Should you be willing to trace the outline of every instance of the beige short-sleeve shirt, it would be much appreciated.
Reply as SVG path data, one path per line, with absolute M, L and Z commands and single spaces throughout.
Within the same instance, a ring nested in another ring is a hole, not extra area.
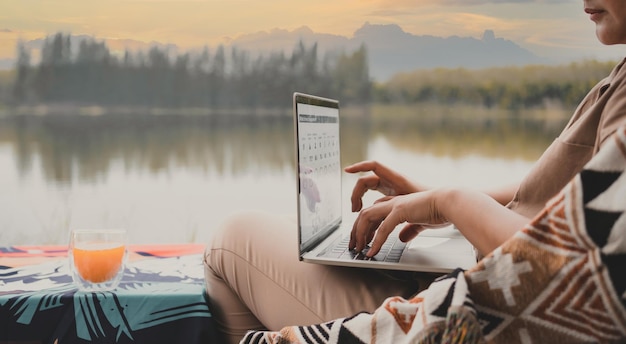
M 626 67 L 622 68 L 626 62 L 626 58 L 613 69 L 608 77 L 599 82 L 585 97 L 562 132 L 548 148 L 534 165 L 528 174 L 522 181 L 514 198 L 507 206 L 520 214 L 532 218 L 543 208 L 547 201 L 559 192 L 583 167 L 598 151 L 607 138 L 613 134 L 620 125 L 626 121 Z

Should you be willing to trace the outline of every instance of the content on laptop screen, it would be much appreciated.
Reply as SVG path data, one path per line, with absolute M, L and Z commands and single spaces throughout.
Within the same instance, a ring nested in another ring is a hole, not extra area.
M 298 210 L 299 214 L 299 234 L 300 250 L 305 249 L 315 244 L 340 224 L 342 211 L 341 206 L 341 176 L 339 134 L 339 107 L 336 101 L 298 94 L 294 94 L 294 102 L 296 126 L 298 180 L 299 180 Z

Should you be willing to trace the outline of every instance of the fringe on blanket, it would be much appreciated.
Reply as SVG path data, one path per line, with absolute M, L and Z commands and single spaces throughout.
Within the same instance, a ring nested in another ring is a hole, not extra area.
M 345 343 L 483 343 L 484 339 L 473 303 L 469 297 L 468 289 L 463 270 L 459 269 L 434 281 L 428 289 L 409 300 L 399 297 L 389 297 L 373 314 L 363 313 L 317 325 L 287 327 L 278 332 L 251 331 L 247 334 L 241 343 L 267 344 L 271 343 L 291 344 L 295 343 L 318 344 Z M 419 321 L 419 319 L 428 319 L 428 321 Z

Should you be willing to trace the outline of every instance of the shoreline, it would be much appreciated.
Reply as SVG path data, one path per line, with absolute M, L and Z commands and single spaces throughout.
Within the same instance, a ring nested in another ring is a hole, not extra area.
M 568 119 L 572 111 L 560 107 L 548 106 L 544 108 L 537 108 L 514 110 L 459 104 L 444 104 L 428 102 L 412 104 L 388 104 L 374 103 L 359 105 L 350 104 L 341 106 L 342 118 L 371 119 L 377 121 L 396 120 L 403 121 L 410 121 L 416 119 L 440 119 L 444 118 L 465 121 L 488 120 L 514 118 L 546 122 L 561 121 Z M 271 108 L 230 107 L 226 108 L 188 107 L 165 108 L 138 106 L 107 106 L 68 104 L 4 105 L 0 104 L 0 118 L 23 116 L 56 116 L 60 117 L 71 116 L 97 117 L 102 116 L 189 116 L 223 118 L 227 117 L 242 118 L 289 118 L 293 115 L 291 106 Z

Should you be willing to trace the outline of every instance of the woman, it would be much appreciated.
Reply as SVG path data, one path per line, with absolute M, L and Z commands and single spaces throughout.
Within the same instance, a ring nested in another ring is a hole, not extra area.
M 603 144 L 601 149 L 572 181 L 547 203 L 538 216 L 467 271 L 459 269 L 437 279 L 425 290 L 410 299 L 390 295 L 372 314 L 362 312 L 322 323 L 305 326 L 289 326 L 277 331 L 249 331 L 241 343 L 270 344 L 408 343 L 553 343 L 626 343 L 626 277 L 622 271 L 626 261 L 626 122 Z
M 519 185 L 483 193 L 449 188 L 431 190 L 375 162 L 361 162 L 345 168 L 348 173 L 372 172 L 356 181 L 352 197 L 353 211 L 361 211 L 353 227 L 351 245 L 361 249 L 369 239 L 375 237 L 371 254 L 375 254 L 395 223 L 409 222 L 400 235 L 405 241 L 413 237 L 424 227 L 449 222 L 454 223 L 482 254 L 487 254 L 503 243 L 539 213 L 549 199 L 565 186 L 598 151 L 624 120 L 626 113 L 626 71 L 623 60 L 608 76 L 594 87 L 580 104 L 562 133 L 550 146 Z M 294 245 L 278 246 L 275 238 L 284 238 L 284 242 L 294 242 L 293 220 L 260 213 L 244 213 L 232 218 L 224 224 L 207 248 L 205 255 L 205 271 L 207 290 L 218 326 L 232 343 L 237 342 L 247 330 L 256 329 L 276 330 L 286 326 L 320 323 L 362 311 L 373 312 L 388 296 L 395 295 L 408 298 L 427 286 L 433 277 L 419 274 L 397 274 L 386 272 L 323 266 L 299 263 Z M 622 0 L 586 0 L 583 8 L 596 25 L 596 34 L 600 42 L 609 45 L 626 43 L 626 3 Z M 376 190 L 386 195 L 381 201 L 362 211 L 361 197 L 369 190 Z

